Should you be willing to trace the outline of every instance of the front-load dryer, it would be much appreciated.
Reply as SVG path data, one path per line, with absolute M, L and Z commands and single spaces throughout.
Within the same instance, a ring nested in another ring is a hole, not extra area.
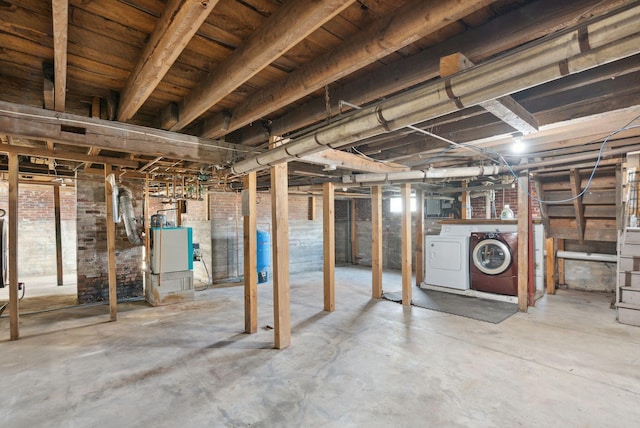
M 518 295 L 517 246 L 517 233 L 477 232 L 470 235 L 470 289 L 490 293 L 514 296 Z

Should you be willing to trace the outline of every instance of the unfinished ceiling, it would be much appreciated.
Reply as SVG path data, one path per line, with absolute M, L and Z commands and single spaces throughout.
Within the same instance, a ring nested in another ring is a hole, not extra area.
M 546 168 L 584 167 L 594 163 L 604 138 L 640 115 L 640 40 L 638 32 L 640 2 L 588 0 L 475 0 L 443 1 L 368 0 L 348 1 L 324 0 L 104 0 L 0 1 L 0 153 L 19 153 L 21 173 L 57 178 L 72 175 L 79 169 L 96 170 L 103 164 L 115 165 L 131 176 L 150 174 L 152 180 L 193 180 L 210 187 L 230 187 L 247 171 L 260 169 L 276 162 L 290 161 L 290 185 L 307 185 L 329 180 L 344 181 L 353 173 L 388 173 L 429 168 L 530 163 Z M 617 162 L 627 151 L 640 149 L 640 130 L 635 128 L 613 135 L 602 153 Z M 527 144 L 524 154 L 510 155 L 509 145 L 522 134 Z M 269 144 L 283 140 L 283 148 L 269 150 Z M 554 71 L 535 71 L 538 64 Z M 262 186 L 268 186 L 267 176 L 261 175 Z M 608 14 L 604 21 L 590 22 Z M 6 156 L 0 166 L 6 170 Z

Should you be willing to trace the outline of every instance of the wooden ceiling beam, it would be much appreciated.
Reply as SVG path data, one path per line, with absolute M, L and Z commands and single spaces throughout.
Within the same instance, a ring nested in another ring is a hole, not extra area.
M 202 135 L 209 137 L 220 137 L 249 123 L 257 120 L 315 91 L 424 37 L 437 31 L 453 21 L 457 20 L 493 2 L 489 0 L 447 1 L 436 1 L 414 0 L 397 9 L 395 14 L 385 16 L 375 21 L 364 30 L 330 51 L 305 64 L 289 74 L 286 78 L 254 94 L 234 108 L 227 129 L 222 130 L 222 125 L 227 119 L 221 114 L 216 114 L 203 131 Z
M 177 159 L 185 159 L 221 165 L 231 161 L 237 152 L 247 152 L 248 148 L 220 141 L 203 139 L 198 137 L 134 125 L 74 115 L 66 113 L 59 113 L 27 106 L 0 101 L 0 133 L 28 139 L 46 140 L 83 147 L 93 146 L 106 150 L 112 150 L 150 156 L 160 156 Z
M 238 48 L 187 96 L 183 101 L 179 110 L 179 121 L 170 128 L 174 131 L 182 129 L 230 93 L 278 58 L 310 34 L 349 6 L 355 0 L 318 0 L 311 2 L 304 0 L 295 0 L 284 3 L 261 27 L 260 26 L 246 43 Z M 222 121 L 217 126 L 224 128 L 228 118 L 221 114 Z
M 138 168 L 138 162 L 132 160 L 113 157 L 97 156 L 91 156 L 86 154 L 67 151 L 55 151 L 15 145 L 0 145 L 0 153 L 16 153 L 20 155 L 25 155 L 41 157 L 49 159 L 57 159 L 84 162 L 107 164 L 111 164 L 125 167 L 134 168 Z
M 218 2 L 218 0 L 201 1 L 187 0 L 169 0 L 144 49 L 127 82 L 120 98 L 118 114 L 118 120 L 123 121 L 131 119 L 151 94 L 179 56 Z
M 68 33 L 69 5 L 68 0 L 52 0 L 53 31 L 54 47 L 54 110 L 60 112 L 65 112 L 66 87 L 67 73 L 67 55 Z
M 586 14 L 599 13 L 612 7 L 611 2 L 603 3 L 599 0 L 566 0 L 562 2 L 555 0 L 538 0 L 479 26 L 418 53 L 382 67 L 374 73 L 368 73 L 345 86 L 332 90 L 330 104 L 332 111 L 340 111 L 339 101 L 344 100 L 354 104 L 363 105 L 436 77 L 439 73 L 439 58 L 458 51 L 464 52 L 473 61 L 480 62 L 498 53 L 515 47 L 570 25 Z M 271 122 L 269 128 L 272 135 L 283 135 L 326 118 L 326 102 L 324 97 L 319 97 L 304 104 L 297 109 Z M 240 139 L 243 144 L 253 145 L 266 141 L 269 135 L 262 126 L 258 126 L 243 127 Z
M 348 170 L 375 173 L 404 171 L 410 169 L 402 165 L 388 162 L 379 161 L 355 154 L 338 150 L 331 149 L 305 156 L 299 159 L 300 161 L 312 164 L 321 165 L 325 165 Z

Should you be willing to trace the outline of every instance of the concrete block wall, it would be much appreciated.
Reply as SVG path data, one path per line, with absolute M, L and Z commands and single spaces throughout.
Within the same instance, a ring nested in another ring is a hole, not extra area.
M 54 193 L 53 186 L 45 185 L 19 184 L 18 261 L 19 278 L 47 276 L 53 276 L 57 275 L 56 254 L 54 204 Z M 76 192 L 74 186 L 60 187 L 63 274 L 76 274 Z M 0 207 L 8 213 L 8 183 L 4 180 L 0 185 Z
M 211 269 L 214 280 L 220 280 L 238 278 L 243 276 L 243 226 L 241 194 L 233 192 L 210 192 L 212 265 Z M 312 270 L 321 270 L 323 262 L 322 219 L 322 197 L 316 197 L 316 220 L 309 220 L 309 200 L 307 195 L 289 195 L 289 227 L 290 273 L 294 273 Z M 272 236 L 271 219 L 271 197 L 269 193 L 259 192 L 256 197 L 258 230 L 265 230 Z M 271 270 L 268 275 L 271 279 Z
M 79 170 L 77 177 L 77 277 L 78 299 L 82 303 L 108 300 L 108 267 L 105 194 L 104 176 L 91 174 Z M 117 292 L 118 298 L 138 297 L 143 296 L 143 281 L 142 264 L 143 246 L 134 246 L 128 241 L 123 223 L 116 224 L 116 264 Z M 124 180 L 117 185 L 128 187 L 132 192 L 135 200 L 134 211 L 136 216 L 141 216 L 143 208 L 143 180 Z

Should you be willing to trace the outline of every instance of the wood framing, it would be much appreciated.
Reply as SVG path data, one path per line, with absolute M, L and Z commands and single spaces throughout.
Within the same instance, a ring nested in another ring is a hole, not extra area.
M 150 227 L 151 216 L 150 209 L 150 200 L 149 175 L 145 173 L 145 184 L 144 207 L 144 228 L 145 238 L 144 242 L 145 244 L 145 269 L 149 272 L 151 272 L 151 255 L 150 250 L 151 250 Z
M 371 215 L 372 227 L 372 297 L 378 299 L 382 298 L 382 294 L 383 290 L 382 285 L 383 258 L 382 245 L 382 186 L 371 186 L 371 207 L 372 211 Z
M 486 0 L 469 0 L 462 2 L 445 1 L 437 2 L 425 2 L 421 0 L 415 0 L 402 6 L 393 13 L 378 19 L 355 37 L 339 45 L 333 50 L 301 66 L 289 74 L 287 78 L 269 86 L 248 98 L 233 109 L 230 122 L 226 128 L 214 127 L 205 130 L 201 135 L 213 138 L 220 137 L 247 124 L 263 117 L 274 111 L 346 76 L 353 71 L 384 57 L 397 50 L 425 36 L 436 32 L 451 22 L 474 11 L 491 2 Z M 215 115 L 213 123 L 225 121 L 222 113 Z
M 293 0 L 284 4 L 242 45 L 238 48 L 186 97 L 181 106 L 179 121 L 171 130 L 181 129 L 218 102 L 230 92 L 237 88 L 302 40 L 351 4 L 355 0 L 318 0 L 311 2 L 304 0 Z M 228 122 L 228 115 L 222 114 L 215 116 L 220 122 L 214 120 L 211 129 L 224 129 L 219 123 Z M 291 25 L 292 22 L 303 23 L 300 25 Z M 205 129 L 203 135 L 207 135 L 209 130 Z
M 108 176 L 113 173 L 111 165 L 106 164 L 104 169 L 105 185 L 106 218 L 107 238 L 108 273 L 110 320 L 111 321 L 117 321 L 117 286 L 115 252 L 115 228 L 113 206 L 113 189 Z
M 402 165 L 390 162 L 386 163 L 381 162 L 351 153 L 332 149 L 327 149 L 313 154 L 303 156 L 300 160 L 307 163 L 321 165 L 328 165 L 347 170 L 375 173 L 394 172 L 409 170 L 409 168 Z
M 334 195 L 334 183 L 327 182 L 323 184 L 323 268 L 324 290 L 324 310 L 330 312 L 335 311 L 335 211 L 334 206 L 335 202 Z
M 529 266 L 528 259 L 529 261 L 529 210 L 527 209 L 529 201 L 527 190 L 529 187 L 529 181 L 528 174 L 525 173 L 519 176 L 518 197 L 517 223 L 518 241 L 518 296 L 518 307 L 521 312 L 527 312 L 528 308 L 528 282 L 529 278 L 528 274 Z
M 565 272 L 565 258 L 556 258 L 557 272 L 557 278 L 558 276 L 557 283 L 559 285 L 566 285 Z M 564 251 L 565 247 L 565 239 L 556 239 L 556 251 Z
M 585 221 L 584 212 L 585 208 L 583 204 L 583 200 L 582 196 L 578 196 L 581 191 L 580 185 L 581 181 L 578 169 L 572 169 L 570 172 L 570 183 L 575 213 L 575 222 L 580 243 L 584 242 L 586 219 Z
M 545 274 L 546 282 L 546 293 L 552 295 L 556 293 L 555 272 L 555 262 L 556 260 L 554 248 L 554 238 L 546 238 L 545 241 L 546 261 L 545 264 L 546 270 Z
M 424 218 L 424 193 L 421 189 L 416 189 L 416 214 L 415 212 L 416 220 L 415 233 L 416 237 L 415 266 L 416 286 L 420 286 L 424 279 L 424 243 L 425 239 Z
M 56 245 L 56 261 L 57 283 L 58 287 L 63 285 L 63 267 L 62 246 L 62 242 L 61 217 L 60 194 L 60 186 L 53 186 L 54 206 L 55 239 Z
M 0 101 L 0 132 L 15 137 L 45 140 L 85 147 L 94 146 L 101 149 L 121 151 L 140 154 L 215 163 L 221 164 L 231 159 L 236 150 L 244 151 L 248 149 L 228 143 L 203 139 L 197 137 L 117 122 L 62 113 Z
M 412 299 L 412 259 L 411 224 L 411 184 L 401 184 L 402 212 L 401 230 L 402 278 L 402 302 L 403 306 L 410 306 Z
M 54 58 L 54 109 L 58 112 L 64 112 L 65 108 L 67 73 L 67 56 L 68 34 L 69 8 L 69 0 L 52 0 L 53 30 Z
M 8 248 L 9 294 L 10 340 L 19 340 L 19 298 L 18 294 L 19 290 L 18 253 L 18 232 L 19 210 L 18 204 L 19 198 L 19 160 L 17 154 L 11 153 L 8 156 L 9 180 L 8 199 L 8 236 L 9 244 Z
M 257 332 L 257 319 L 258 315 L 257 306 L 257 220 L 256 183 L 256 173 L 249 173 L 243 179 L 243 222 L 244 264 L 244 329 L 245 333 L 252 334 Z
M 274 345 L 276 349 L 283 349 L 288 347 L 291 342 L 290 301 L 289 266 L 289 243 L 288 220 L 288 182 L 287 175 L 288 167 L 286 163 L 271 167 L 272 230 L 273 285 L 274 313 Z
M 309 196 L 308 199 L 308 220 L 313 221 L 317 220 L 316 219 L 316 200 L 315 196 Z
M 350 199 L 350 230 L 351 252 L 351 260 L 352 264 L 357 265 L 359 260 L 358 237 L 357 214 L 357 199 Z
M 169 0 L 149 39 L 136 65 L 131 73 L 120 98 L 118 121 L 125 121 L 131 118 L 151 94 L 216 5 L 219 0 L 199 1 Z
M 22 155 L 26 155 L 42 157 L 46 157 L 52 159 L 68 160 L 73 161 L 97 163 L 110 163 L 111 165 L 135 168 L 138 166 L 138 162 L 133 160 L 120 158 L 101 156 L 93 156 L 81 153 L 57 150 L 51 150 L 15 145 L 0 145 L 0 153 L 14 153 Z

